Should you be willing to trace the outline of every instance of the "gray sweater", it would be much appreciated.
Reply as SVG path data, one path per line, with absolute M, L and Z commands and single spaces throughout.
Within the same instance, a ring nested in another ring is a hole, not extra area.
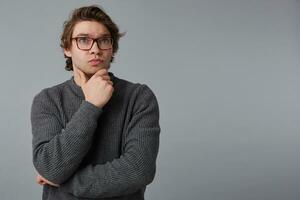
M 84 100 L 83 90 L 74 82 L 74 77 L 58 85 L 44 89 L 34 97 L 31 112 L 33 155 L 33 163 L 38 173 L 50 181 L 61 186 L 55 187 L 47 185 L 43 187 L 43 200 L 101 199 L 144 200 L 144 192 L 147 185 L 152 182 L 155 174 L 157 152 L 158 154 L 160 128 L 158 103 L 154 94 L 146 85 L 136 84 L 120 79 L 109 73 L 114 85 L 114 93 L 109 102 L 101 109 Z

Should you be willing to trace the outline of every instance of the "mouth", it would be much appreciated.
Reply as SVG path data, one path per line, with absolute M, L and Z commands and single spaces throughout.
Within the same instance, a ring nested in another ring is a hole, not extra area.
M 89 60 L 89 62 L 92 66 L 96 66 L 104 62 L 103 60 L 99 59 L 93 59 Z

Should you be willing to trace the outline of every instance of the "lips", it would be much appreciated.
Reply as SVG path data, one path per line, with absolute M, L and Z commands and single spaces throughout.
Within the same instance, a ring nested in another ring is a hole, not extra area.
M 103 60 L 99 59 L 93 59 L 89 60 L 89 63 L 94 66 L 97 65 L 101 64 L 102 62 L 103 64 Z

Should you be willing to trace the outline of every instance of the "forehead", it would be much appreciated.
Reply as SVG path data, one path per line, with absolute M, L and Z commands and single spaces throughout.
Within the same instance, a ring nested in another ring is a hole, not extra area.
M 80 21 L 82 22 L 78 22 L 74 27 L 73 33 L 73 37 L 77 37 L 76 36 L 85 34 L 90 36 L 91 37 L 99 37 L 103 35 L 109 35 L 110 33 L 109 31 L 102 23 L 94 21 Z

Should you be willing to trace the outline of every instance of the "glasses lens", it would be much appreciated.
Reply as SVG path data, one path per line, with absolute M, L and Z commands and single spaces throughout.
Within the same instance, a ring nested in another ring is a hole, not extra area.
M 93 41 L 91 38 L 85 37 L 81 37 L 77 38 L 77 44 L 79 49 L 86 50 L 90 49 L 92 45 Z
M 103 50 L 107 49 L 111 49 L 112 47 L 112 39 L 110 38 L 100 38 L 97 40 L 98 46 L 101 47 L 99 48 Z

